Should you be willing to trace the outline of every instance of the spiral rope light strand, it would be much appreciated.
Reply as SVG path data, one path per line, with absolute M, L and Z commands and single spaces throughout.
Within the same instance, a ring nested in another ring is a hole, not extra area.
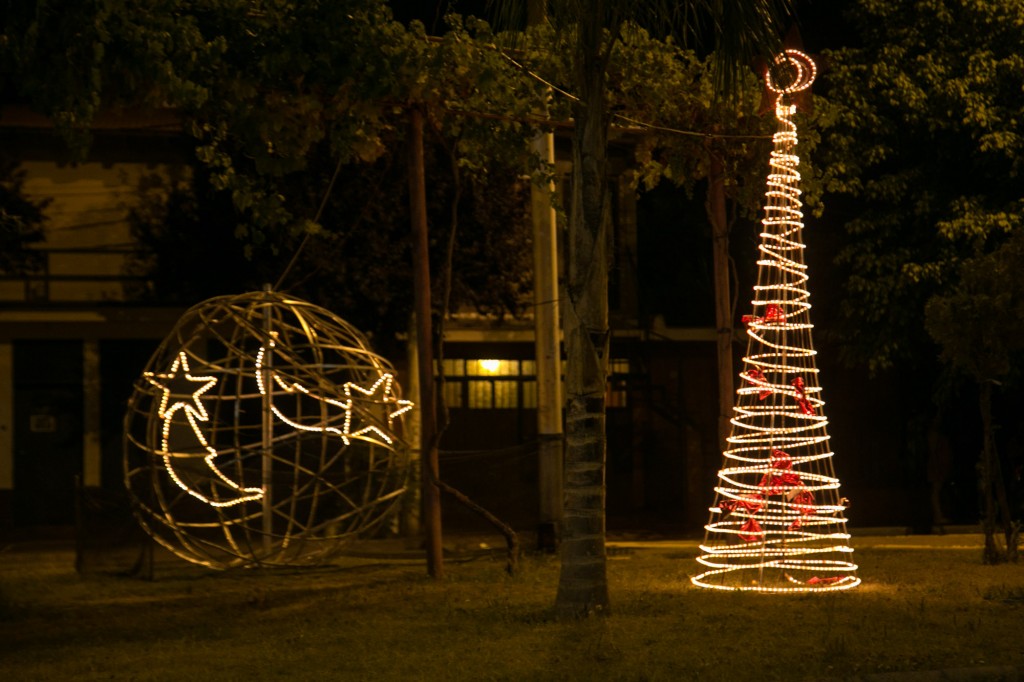
M 791 95 L 808 89 L 817 74 L 813 59 L 796 50 L 785 50 L 766 75 L 766 86 L 775 96 L 777 127 L 773 140 L 759 248 L 757 284 L 753 287 L 752 314 L 744 316 L 748 338 L 731 428 L 698 562 L 703 570 L 691 580 L 697 586 L 716 589 L 776 593 L 820 592 L 850 589 L 860 583 L 846 530 L 845 501 L 839 494 L 839 482 L 834 473 L 827 424 L 815 360 L 804 249 L 797 132 Z

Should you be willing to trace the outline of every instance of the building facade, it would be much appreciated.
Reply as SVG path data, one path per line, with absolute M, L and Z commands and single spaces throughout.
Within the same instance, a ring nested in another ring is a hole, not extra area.
M 126 266 L 137 250 L 128 216 L 145 191 L 185 181 L 189 163 L 172 120 L 161 118 L 104 119 L 98 126 L 89 159 L 69 164 L 47 124 L 34 117 L 5 115 L 0 121 L 7 151 L 19 160 L 26 197 L 46 204 L 47 229 L 41 271 L 0 279 L 0 528 L 11 533 L 70 525 L 75 519 L 76 485 L 112 489 L 122 487 L 122 426 L 126 400 L 148 359 L 184 309 L 139 304 L 132 294 L 146 284 Z M 644 303 L 644 253 L 635 192 L 617 176 L 613 181 L 612 275 L 609 296 L 613 331 L 611 373 L 608 384 L 608 514 L 610 527 L 697 529 L 702 524 L 718 460 L 714 330 L 705 325 L 683 324 Z M 457 314 L 446 323 L 443 376 L 448 423 L 441 442 L 441 477 L 518 528 L 535 529 L 538 518 L 538 455 L 536 377 L 532 320 L 498 322 Z M 484 523 L 453 502 L 445 501 L 446 527 L 474 529 Z M 662 234 L 684 230 L 679 222 L 650 226 L 647 230 Z M 680 291 L 675 306 L 691 305 Z M 405 358 L 391 358 L 401 370 Z

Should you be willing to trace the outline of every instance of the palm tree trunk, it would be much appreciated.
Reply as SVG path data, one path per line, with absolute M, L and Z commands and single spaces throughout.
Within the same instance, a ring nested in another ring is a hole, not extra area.
M 609 605 L 606 570 L 605 528 L 605 393 L 609 344 L 607 297 L 608 277 L 607 238 L 607 193 L 606 154 L 608 126 L 605 86 L 605 57 L 601 50 L 601 26 L 596 22 L 582 22 L 577 62 L 577 83 L 581 84 L 580 100 L 575 106 L 571 211 L 569 229 L 567 299 L 563 319 L 566 354 L 566 432 L 563 535 L 560 547 L 561 568 L 555 610 L 559 618 L 577 618 L 595 614 L 607 614 Z

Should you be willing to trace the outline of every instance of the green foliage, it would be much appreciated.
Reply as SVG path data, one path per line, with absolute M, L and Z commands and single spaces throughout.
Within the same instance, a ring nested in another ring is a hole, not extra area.
M 197 172 L 188 186 L 168 187 L 163 178 L 155 177 L 143 188 L 140 204 L 129 215 L 133 238 L 139 248 L 127 263 L 127 274 L 138 276 L 145 286 L 125 292 L 133 300 L 158 304 L 173 304 L 188 307 L 208 297 L 255 290 L 274 280 L 283 264 L 281 260 L 261 252 L 261 259 L 246 258 L 244 243 L 235 238 L 232 227 L 238 219 L 229 194 L 212 189 L 207 173 Z
M 617 50 L 632 26 L 643 27 L 657 38 L 681 41 L 683 45 L 715 56 L 714 82 L 717 93 L 731 93 L 744 76 L 748 60 L 758 56 L 766 59 L 773 56 L 785 27 L 784 22 L 792 13 L 792 0 L 759 0 L 735 3 L 703 0 L 603 0 L 599 3 L 588 0 L 560 0 L 543 3 L 547 24 L 554 29 L 567 56 L 578 66 L 583 66 L 578 49 L 585 31 L 597 28 L 602 35 L 594 46 L 609 54 Z M 493 4 L 497 6 L 498 25 L 508 27 L 521 26 L 527 3 L 520 0 L 499 0 Z M 578 78 L 583 74 L 576 72 L 573 78 Z
M 417 23 L 407 29 L 393 20 L 383 0 L 282 1 L 215 0 L 198 4 L 184 0 L 139 3 L 126 0 L 91 1 L 64 12 L 42 0 L 13 9 L 0 44 L 0 58 L 11 78 L 2 85 L 56 120 L 72 144 L 84 150 L 90 123 L 104 108 L 162 106 L 180 113 L 184 132 L 193 139 L 197 164 L 195 186 L 188 191 L 154 187 L 147 205 L 135 215 L 136 234 L 151 254 L 133 264 L 134 272 L 152 274 L 151 290 L 138 292 L 143 298 L 191 303 L 196 297 L 274 282 L 307 234 L 310 239 L 286 285 L 323 293 L 319 301 L 369 321 L 369 329 L 404 329 L 408 308 L 407 193 L 405 136 L 409 106 L 427 111 L 430 213 L 435 241 L 435 263 L 446 261 L 446 228 L 455 230 L 457 273 L 452 302 L 498 313 L 519 312 L 528 286 L 530 242 L 521 168 L 544 178 L 551 171 L 530 154 L 527 142 L 535 131 L 526 121 L 542 89 L 494 49 L 496 38 L 485 23 L 452 17 L 450 29 L 441 40 L 429 39 Z M 183 277 L 185 267 L 203 275 Z
M 8 160 L 0 160 L 0 274 L 12 275 L 24 274 L 38 270 L 42 264 L 42 254 L 32 249 L 30 245 L 44 242 L 44 217 L 42 213 L 46 203 L 31 201 L 23 194 L 24 172 L 15 171 L 15 164 Z
M 68 9 L 40 0 L 11 7 L 0 45 L 7 89 L 52 116 L 74 146 L 85 149 L 90 123 L 102 110 L 121 107 L 169 107 L 180 113 L 184 132 L 194 139 L 197 168 L 195 188 L 172 193 L 167 204 L 150 203 L 136 215 L 136 232 L 151 255 L 133 264 L 136 273 L 152 273 L 152 288 L 138 294 L 155 300 L 191 302 L 197 297 L 272 282 L 306 235 L 310 239 L 287 285 L 310 289 L 359 317 L 401 326 L 407 282 L 396 274 L 407 271 L 404 150 L 407 108 L 423 108 L 428 123 L 430 206 L 435 262 L 444 263 L 448 232 L 454 231 L 456 246 L 452 303 L 496 314 L 519 312 L 529 286 L 529 233 L 521 168 L 543 181 L 553 171 L 530 152 L 527 142 L 539 129 L 570 119 L 571 99 L 549 95 L 544 83 L 523 70 L 496 47 L 511 42 L 480 20 L 448 16 L 449 30 L 440 38 L 429 38 L 418 23 L 405 28 L 393 20 L 383 0 L 295 1 L 212 0 L 199 4 L 185 0 L 91 0 Z M 639 27 L 616 20 L 609 38 L 618 42 L 610 68 L 609 102 L 621 116 L 686 130 L 718 129 L 742 134 L 762 123 L 732 107 L 717 107 L 712 66 L 669 40 L 657 40 Z M 707 169 L 702 137 L 646 131 L 638 137 L 639 176 L 652 185 L 660 176 L 690 187 Z M 576 77 L 570 32 L 539 26 L 516 40 L 515 59 L 572 93 Z M 742 138 L 728 144 L 729 190 L 759 197 L 761 182 L 748 183 L 753 142 Z M 182 268 L 198 264 L 204 278 L 182 277 Z M 320 209 L 332 176 L 340 168 L 339 180 Z M 638 15 L 647 25 L 666 29 L 668 25 Z M 166 188 L 154 188 L 153 199 L 166 199 Z M 196 249 L 213 239 L 217 248 Z
M 531 132 L 522 122 L 536 93 L 498 53 L 486 46 L 492 38 L 486 25 L 474 21 L 465 26 L 454 17 L 451 29 L 440 42 L 429 40 L 418 23 L 407 29 L 392 20 L 384 4 L 373 0 L 351 0 L 347 3 L 275 3 L 249 19 L 241 40 L 230 21 L 217 23 L 229 48 L 223 58 L 236 68 L 197 74 L 206 90 L 219 94 L 189 110 L 189 129 L 198 142 L 197 158 L 210 169 L 213 187 L 230 192 L 236 207 L 247 218 L 239 234 L 255 245 L 273 245 L 283 230 L 295 234 L 317 229 L 310 206 L 287 191 L 295 186 L 294 175 L 309 172 L 313 158 L 329 158 L 340 164 L 370 163 L 396 151 L 403 141 L 408 106 L 425 108 L 431 124 L 461 170 L 485 176 L 489 164 L 528 163 L 526 142 Z M 329 176 L 329 162 L 319 166 L 320 177 Z
M 924 323 L 926 301 L 954 290 L 962 272 L 959 263 L 995 250 L 1024 222 L 1020 189 L 1024 153 L 1024 59 L 1019 50 L 1024 7 L 1017 1 L 929 0 L 912 3 L 859 0 L 849 17 L 861 36 L 861 46 L 828 53 L 827 102 L 818 123 L 824 128 L 820 180 L 845 224 L 847 240 L 838 260 L 847 277 L 843 335 L 851 358 L 877 370 L 899 365 L 912 367 L 928 361 L 931 346 Z
M 392 20 L 384 4 L 370 0 L 348 0 L 344 2 L 269 2 L 253 4 L 239 17 L 230 7 L 206 14 L 195 13 L 210 41 L 225 46 L 218 69 L 188 69 L 182 74 L 200 90 L 216 95 L 199 100 L 175 100 L 170 103 L 184 112 L 188 130 L 197 141 L 197 158 L 209 168 L 212 187 L 229 192 L 237 209 L 246 218 L 237 232 L 257 247 L 265 245 L 274 250 L 281 233 L 297 234 L 309 228 L 313 213 L 285 191 L 290 174 L 305 172 L 323 142 L 336 162 L 371 161 L 385 153 L 382 139 L 395 125 L 388 117 L 389 101 L 398 101 L 399 80 L 409 72 L 411 56 L 402 47 L 407 37 L 403 28 Z
M 634 182 L 645 189 L 652 189 L 664 180 L 693 191 L 696 182 L 708 177 L 711 154 L 718 156 L 724 164 L 726 193 L 748 217 L 760 211 L 763 198 L 764 177 L 774 118 L 756 114 L 762 86 L 755 74 L 748 70 L 739 77 L 734 98 L 728 100 L 717 97 L 713 58 L 699 59 L 693 51 L 681 47 L 672 41 L 653 40 L 644 30 L 628 26 L 623 32 L 623 41 L 611 65 L 612 106 L 622 124 L 655 122 L 656 126 L 639 125 L 632 133 L 638 137 L 635 155 Z
M 283 287 L 338 312 L 385 345 L 407 326 L 412 300 L 410 236 L 404 148 L 399 144 L 375 162 L 344 165 L 320 216 L 323 228 L 312 231 Z M 138 300 L 189 305 L 210 296 L 256 289 L 276 282 L 306 235 L 278 234 L 276 248 L 237 239 L 232 228 L 239 218 L 230 194 L 212 187 L 208 174 L 198 172 L 189 187 L 170 190 L 159 182 L 150 187 L 142 207 L 133 213 L 133 234 L 144 251 L 131 265 L 130 273 L 147 277 L 148 287 L 133 293 Z M 525 194 L 528 188 L 517 168 L 493 164 L 486 175 L 466 175 L 461 193 L 459 227 L 454 254 L 453 306 L 467 306 L 496 315 L 520 313 L 530 290 L 530 231 Z M 447 257 L 447 228 L 453 207 L 455 183 L 447 150 L 438 141 L 427 145 L 428 217 L 437 228 L 431 246 L 431 261 L 441 264 Z M 290 174 L 281 185 L 295 206 L 304 206 L 311 211 L 323 198 L 325 179 L 335 168 L 325 148 L 312 156 L 308 172 Z
M 209 99 L 210 93 L 195 81 L 193 75 L 225 68 L 221 61 L 228 47 L 223 36 L 206 37 L 203 17 L 222 16 L 229 23 L 240 25 L 250 3 L 237 0 L 212 0 L 203 4 L 203 12 L 190 12 L 194 3 L 183 0 L 88 0 L 72 4 L 43 1 L 4 2 L 6 14 L 0 44 L 1 86 L 17 98 L 52 116 L 59 131 L 69 140 L 73 151 L 82 156 L 88 148 L 90 125 L 100 111 L 125 105 L 159 107 L 189 105 L 196 106 Z
M 943 359 L 955 368 L 980 383 L 1003 379 L 1020 363 L 1020 355 L 1024 348 L 1024 279 L 1020 275 L 1024 267 L 1024 230 L 1017 230 L 1010 240 L 992 252 L 964 260 L 959 266 L 959 282 L 950 292 L 932 297 L 926 305 L 926 325 L 929 333 L 942 348 Z
M 257 243 L 281 229 L 299 230 L 305 223 L 289 209 L 287 199 L 276 191 L 274 179 L 305 169 L 310 152 L 322 141 L 328 141 L 334 156 L 342 161 L 371 160 L 383 153 L 381 135 L 390 125 L 382 116 L 405 89 L 402 79 L 421 70 L 408 62 L 416 54 L 404 48 L 409 37 L 380 0 L 288 1 L 213 0 L 199 4 L 185 0 L 138 2 L 131 0 L 89 0 L 70 9 L 41 0 L 19 4 L 5 27 L 0 55 L 11 79 L 3 85 L 52 117 L 80 152 L 85 147 L 89 125 L 101 110 L 122 106 L 171 108 L 181 114 L 185 130 L 197 140 L 197 158 L 210 169 L 213 187 L 229 191 L 246 220 L 245 230 Z

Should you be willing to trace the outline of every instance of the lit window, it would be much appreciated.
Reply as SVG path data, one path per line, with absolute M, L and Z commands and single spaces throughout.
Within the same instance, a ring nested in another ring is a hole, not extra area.
M 519 360 L 483 358 L 479 359 L 448 359 L 444 360 L 445 382 L 444 396 L 449 407 L 461 407 L 473 409 L 511 409 L 536 407 L 535 363 L 531 360 Z
M 523 381 L 521 385 L 522 389 L 522 407 L 528 409 L 537 409 L 537 381 L 530 379 L 532 380 Z
M 607 383 L 606 396 L 606 407 L 611 408 L 624 408 L 628 406 L 628 382 L 630 370 L 629 361 L 626 359 L 611 359 L 609 369 L 609 378 Z
M 476 361 L 481 374 L 499 375 L 504 367 L 510 363 L 495 359 L 482 359 L 477 361 Z
M 538 398 L 535 360 L 483 358 L 479 359 L 445 359 L 443 364 L 445 374 L 444 397 L 449 408 L 490 409 L 536 409 Z M 606 399 L 608 408 L 626 408 L 628 393 L 629 361 L 625 359 L 612 359 Z

